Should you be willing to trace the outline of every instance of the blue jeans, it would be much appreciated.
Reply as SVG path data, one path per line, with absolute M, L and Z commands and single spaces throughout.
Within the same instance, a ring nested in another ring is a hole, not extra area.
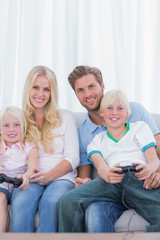
M 88 206 L 93 202 L 111 201 L 118 203 L 125 203 L 129 208 L 133 209 L 146 220 L 150 223 L 150 226 L 146 226 L 146 230 L 149 232 L 160 232 L 160 188 L 153 190 L 146 190 L 143 186 L 143 181 L 139 181 L 135 176 L 134 173 L 126 173 L 121 183 L 114 184 L 110 184 L 99 178 L 89 182 L 75 189 L 61 197 L 58 204 L 59 212 L 59 232 L 81 232 L 85 231 L 85 211 Z
M 4 195 L 5 194 L 7 201 L 8 205 L 10 202 L 10 195 L 11 195 L 9 191 L 9 190 L 6 189 L 2 187 L 0 187 L 0 193 L 1 191 Z
M 35 183 L 31 183 L 27 190 L 23 191 L 17 188 L 15 188 L 12 195 L 11 212 L 11 232 L 34 232 L 34 219 L 36 211 L 38 210 L 39 216 L 39 224 L 37 232 L 57 232 L 57 225 L 58 221 L 57 219 L 58 215 L 57 210 L 57 203 L 59 199 L 62 195 L 70 190 L 74 187 L 74 183 L 68 180 L 55 180 L 44 186 L 39 185 Z
M 119 203 L 107 202 L 92 202 L 87 208 L 85 212 L 85 231 L 90 233 L 99 232 L 115 232 L 114 225 L 117 220 L 126 209 L 123 205 Z

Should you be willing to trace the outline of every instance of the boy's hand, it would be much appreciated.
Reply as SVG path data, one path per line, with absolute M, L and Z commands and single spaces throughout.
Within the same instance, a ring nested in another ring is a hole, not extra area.
M 109 169 L 108 171 L 107 178 L 107 182 L 112 184 L 119 183 L 121 182 L 124 177 L 124 174 L 122 174 L 116 173 L 121 170 L 120 165 L 121 164 L 116 164 L 114 167 Z
M 150 168 L 148 164 L 140 164 L 136 167 L 137 171 L 139 169 L 143 169 L 139 172 L 136 172 L 134 173 L 136 177 L 140 180 L 144 180 L 151 176 L 152 173 Z

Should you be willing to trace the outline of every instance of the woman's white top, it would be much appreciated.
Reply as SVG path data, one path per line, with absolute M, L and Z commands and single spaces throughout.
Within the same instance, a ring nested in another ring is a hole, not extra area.
M 60 112 L 62 119 L 62 124 L 57 128 L 53 129 L 53 133 L 60 134 L 61 136 L 54 139 L 53 144 L 54 149 L 54 153 L 46 153 L 43 148 L 42 144 L 39 141 L 39 169 L 44 172 L 47 172 L 54 168 L 55 166 L 64 160 L 68 160 L 69 161 L 71 165 L 73 170 L 67 174 L 59 178 L 60 179 L 67 179 L 73 182 L 75 182 L 75 180 L 77 176 L 77 172 L 76 168 L 78 167 L 79 163 L 79 147 L 77 129 L 75 120 L 70 111 L 66 110 L 62 110 L 58 111 Z

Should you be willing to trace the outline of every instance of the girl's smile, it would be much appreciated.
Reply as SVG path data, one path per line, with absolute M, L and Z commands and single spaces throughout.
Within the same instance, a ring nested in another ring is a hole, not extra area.
M 8 112 L 6 112 L 3 117 L 2 122 L 2 136 L 6 145 L 9 147 L 10 147 L 14 144 L 18 142 L 21 136 L 21 128 L 19 120 L 13 115 Z

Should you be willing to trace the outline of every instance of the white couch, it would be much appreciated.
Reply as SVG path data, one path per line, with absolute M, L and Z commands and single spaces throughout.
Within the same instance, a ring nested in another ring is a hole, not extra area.
M 116 222 L 115 225 L 115 231 L 118 232 L 135 231 L 145 231 L 145 226 L 149 224 L 149 223 L 140 216 L 133 210 L 126 210 Z M 75 112 L 77 113 L 73 113 L 76 120 L 77 127 L 85 118 L 86 114 L 87 113 L 82 112 Z M 159 129 L 160 129 L 160 114 L 152 114 L 152 116 L 154 119 Z M 93 173 L 93 177 L 94 179 L 97 175 L 95 168 L 94 167 Z

